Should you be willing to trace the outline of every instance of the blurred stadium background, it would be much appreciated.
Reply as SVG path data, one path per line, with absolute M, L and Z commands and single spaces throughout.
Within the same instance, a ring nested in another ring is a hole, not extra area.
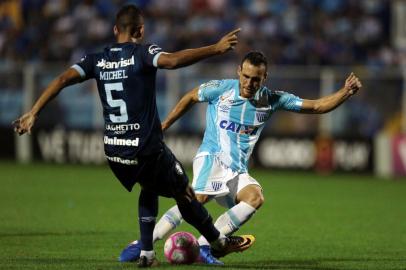
M 304 98 L 317 98 L 341 87 L 347 75 L 353 70 L 361 79 L 364 85 L 362 91 L 332 113 L 321 116 L 278 112 L 271 118 L 253 154 L 251 174 L 264 186 L 265 205 L 240 232 L 257 234 L 257 244 L 243 256 L 231 255 L 224 259 L 231 268 L 294 269 L 406 269 L 406 239 L 406 2 L 393 0 L 143 0 L 135 1 L 109 0 L 1 0 L 0 5 L 0 226 L 0 269 L 117 269 L 116 257 L 127 242 L 137 237 L 136 194 L 125 193 L 106 166 L 89 166 L 105 164 L 102 136 L 103 121 L 95 83 L 88 82 L 66 89 L 43 111 L 32 136 L 15 136 L 10 123 L 28 109 L 54 76 L 77 61 L 86 53 L 98 50 L 113 41 L 112 30 L 115 12 L 123 3 L 134 3 L 144 10 L 146 18 L 146 42 L 156 43 L 167 51 L 200 46 L 217 41 L 225 32 L 242 26 L 239 44 L 235 51 L 180 70 L 159 71 L 157 85 L 159 111 L 162 119 L 184 93 L 199 84 L 212 79 L 235 78 L 240 59 L 248 50 L 262 50 L 271 63 L 267 85 L 273 89 L 289 91 Z M 164 135 L 166 141 L 184 164 L 190 165 L 201 138 L 205 123 L 205 107 L 199 104 Z M 211 203 L 208 208 L 215 217 L 224 210 Z M 168 200 L 161 200 L 161 213 L 173 203 Z M 119 266 L 124 269 L 134 266 Z
M 401 133 L 406 130 L 405 116 L 406 100 L 405 90 L 406 10 L 404 1 L 366 0 L 359 1 L 343 0 L 319 0 L 287 1 L 209 0 L 139 1 L 87 0 L 83 1 L 67 0 L 3 0 L 0 4 L 0 125 L 2 141 L 10 142 L 2 147 L 0 158 L 28 162 L 35 160 L 63 163 L 99 164 L 104 162 L 101 135 L 103 124 L 94 82 L 84 83 L 65 91 L 43 112 L 33 136 L 17 138 L 12 133 L 10 122 L 29 108 L 47 83 L 59 72 L 76 62 L 86 53 L 100 49 L 113 40 L 112 29 L 116 9 L 124 3 L 135 3 L 144 10 L 146 17 L 146 42 L 157 43 L 167 51 L 199 46 L 214 42 L 223 34 L 236 27 L 242 27 L 239 44 L 236 51 L 184 69 L 173 71 L 160 71 L 158 78 L 158 106 L 162 119 L 185 92 L 209 79 L 234 78 L 239 61 L 246 52 L 253 49 L 265 52 L 272 65 L 267 85 L 273 89 L 286 90 L 305 98 L 316 98 L 341 87 L 346 76 L 353 70 L 363 80 L 364 90 L 334 112 L 324 116 L 310 116 L 279 112 L 271 119 L 253 156 L 253 165 L 268 168 L 331 171 L 353 171 L 375 173 L 388 177 L 406 174 L 406 139 Z M 198 106 L 167 133 L 167 141 L 184 163 L 190 164 L 205 124 L 205 106 Z

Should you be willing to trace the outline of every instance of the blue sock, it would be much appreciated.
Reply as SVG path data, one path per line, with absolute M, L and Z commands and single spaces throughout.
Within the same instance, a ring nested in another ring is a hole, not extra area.
M 139 219 L 139 223 L 141 234 L 141 250 L 149 251 L 153 250 L 153 232 L 155 225 L 156 219 L 158 212 L 158 196 L 155 194 L 149 192 L 142 189 L 140 193 L 139 200 L 139 214 L 138 212 Z

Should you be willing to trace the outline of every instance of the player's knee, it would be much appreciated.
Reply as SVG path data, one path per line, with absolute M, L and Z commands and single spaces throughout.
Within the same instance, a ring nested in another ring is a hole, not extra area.
M 264 197 L 262 193 L 260 191 L 259 193 L 253 194 L 248 198 L 247 198 L 243 201 L 245 202 L 256 209 L 258 209 L 263 205 L 264 201 Z
M 237 195 L 236 201 L 237 203 L 242 201 L 248 204 L 253 207 L 253 208 L 258 209 L 263 205 L 264 201 L 264 198 L 261 187 L 255 185 L 251 185 L 246 187 L 237 194 Z
M 208 195 L 200 194 L 196 194 L 196 197 L 199 202 L 203 204 L 207 203 L 209 199 L 209 196 Z

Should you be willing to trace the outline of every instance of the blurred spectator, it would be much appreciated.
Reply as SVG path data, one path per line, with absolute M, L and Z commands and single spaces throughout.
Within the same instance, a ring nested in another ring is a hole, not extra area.
M 96 50 L 95 44 L 112 42 L 113 14 L 118 7 L 126 3 L 138 4 L 147 14 L 146 28 L 152 28 L 154 34 L 147 37 L 148 41 L 158 43 L 166 50 L 171 51 L 213 41 L 222 33 L 235 27 L 242 27 L 243 50 L 258 49 L 264 51 L 274 64 L 304 64 L 327 65 L 365 64 L 380 68 L 396 63 L 395 51 L 390 45 L 390 0 L 364 0 L 360 1 L 338 0 L 219 0 L 175 0 L 171 1 L 149 0 L 24 0 L 2 0 L 0 6 L 0 54 L 2 61 L 74 61 L 86 52 Z M 217 57 L 210 61 L 220 61 Z

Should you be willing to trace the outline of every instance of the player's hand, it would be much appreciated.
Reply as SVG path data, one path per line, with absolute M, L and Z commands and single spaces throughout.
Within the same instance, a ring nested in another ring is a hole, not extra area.
M 349 94 L 352 95 L 353 95 L 358 92 L 362 85 L 358 77 L 352 72 L 347 78 L 345 82 L 345 86 L 344 87 Z
M 165 121 L 161 123 L 161 127 L 162 131 L 164 131 L 169 128 L 169 126 L 167 122 Z
M 237 34 L 241 31 L 241 28 L 238 28 L 230 32 L 224 36 L 215 44 L 216 48 L 216 51 L 220 52 L 218 53 L 223 53 L 229 50 L 230 50 L 234 49 L 238 42 Z
M 25 114 L 16 120 L 12 122 L 12 124 L 14 127 L 14 131 L 20 135 L 21 135 L 28 132 L 28 134 L 31 134 L 31 131 L 34 124 L 37 118 L 37 116 L 31 113 L 27 113 Z

